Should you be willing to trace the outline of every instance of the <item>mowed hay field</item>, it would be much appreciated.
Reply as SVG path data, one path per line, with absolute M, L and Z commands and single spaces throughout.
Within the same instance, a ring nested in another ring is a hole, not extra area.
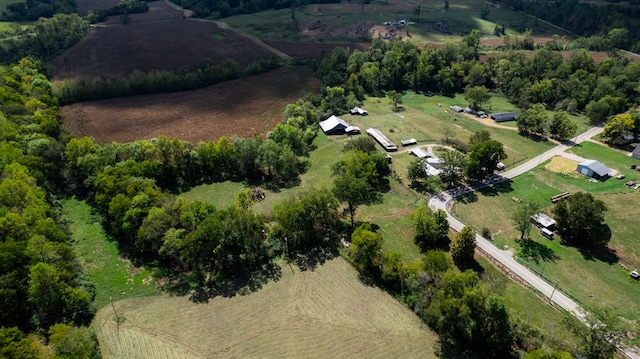
M 117 329 L 113 309 L 107 306 L 97 314 L 94 324 L 104 358 L 244 358 L 435 358 L 436 335 L 421 323 L 417 316 L 401 303 L 377 288 L 363 285 L 358 279 L 358 274 L 343 258 L 336 258 L 312 271 L 301 272 L 295 267 L 291 269 L 283 264 L 282 277 L 278 282 L 272 282 L 252 294 L 230 298 L 216 298 L 205 304 L 194 304 L 185 297 L 168 297 L 138 298 L 115 302 L 115 309 L 121 318 L 121 324 Z
M 245 137 L 257 134 L 264 134 L 281 121 L 285 107 L 310 93 L 319 92 L 319 83 L 308 68 L 300 67 L 284 67 L 271 72 L 230 81 L 198 90 L 121 98 L 79 103 L 63 107 L 61 111 L 63 126 L 76 137 L 91 136 L 99 143 L 126 142 L 163 136 L 194 142 L 216 140 L 223 136 L 236 136 Z

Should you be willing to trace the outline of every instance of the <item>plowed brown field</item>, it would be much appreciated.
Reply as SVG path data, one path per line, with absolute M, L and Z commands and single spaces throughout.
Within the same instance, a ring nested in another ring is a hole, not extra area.
M 193 91 L 140 96 L 79 103 L 63 107 L 61 113 L 64 127 L 77 137 L 90 136 L 100 143 L 126 142 L 163 136 L 194 142 L 216 140 L 223 136 L 236 136 L 245 137 L 257 134 L 264 134 L 282 120 L 282 115 L 286 105 L 292 103 L 310 93 L 319 92 L 319 82 L 307 68 L 290 67 L 281 69 L 268 73 L 228 82 Z
M 70 78 L 74 79 L 93 78 L 111 78 L 127 76 L 137 69 L 146 72 L 158 69 L 174 71 L 184 67 L 196 67 L 208 58 L 215 64 L 220 64 L 228 59 L 232 59 L 245 66 L 257 59 L 270 57 L 273 53 L 231 30 L 220 29 L 214 22 L 195 21 L 184 19 L 171 19 L 160 21 L 138 22 L 133 21 L 127 25 L 111 25 L 94 29 L 74 47 L 55 59 L 55 79 Z M 140 16 L 150 16 L 146 13 Z M 131 15 L 132 19 L 137 15 Z

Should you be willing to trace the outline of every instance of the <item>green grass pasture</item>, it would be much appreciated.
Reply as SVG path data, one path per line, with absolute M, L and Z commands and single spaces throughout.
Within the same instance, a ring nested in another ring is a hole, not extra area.
M 359 4 L 346 2 L 335 4 L 311 4 L 295 11 L 295 16 L 300 30 L 294 29 L 290 8 L 228 17 L 222 20 L 234 26 L 261 38 L 283 38 L 296 40 L 301 38 L 317 36 L 309 34 L 308 28 L 317 28 L 320 24 L 323 38 L 329 32 L 328 38 L 346 40 L 358 39 L 362 34 L 355 34 L 356 24 L 368 22 L 380 26 L 385 22 L 404 19 L 414 23 L 406 27 L 398 28 L 386 26 L 390 30 L 395 28 L 398 34 L 404 38 L 417 43 L 451 41 L 469 33 L 472 29 L 479 29 L 483 34 L 493 37 L 495 24 L 504 24 L 509 35 L 518 35 L 526 29 L 531 28 L 534 35 L 547 36 L 558 33 L 566 35 L 556 28 L 500 5 L 471 0 L 459 0 L 450 3 L 450 8 L 445 12 L 443 1 L 418 2 L 411 0 L 391 0 L 383 1 L 377 0 L 363 6 Z M 418 4 L 421 8 L 420 17 L 416 22 L 412 14 Z M 488 15 L 483 19 L 480 12 L 483 7 L 489 8 Z M 439 31 L 434 27 L 440 23 L 445 31 Z
M 378 288 L 361 284 L 356 271 L 342 258 L 337 258 L 318 267 L 313 271 L 300 272 L 297 267 L 290 267 L 282 263 L 282 276 L 279 281 L 268 283 L 259 291 L 230 298 L 217 297 L 204 304 L 191 303 L 186 297 L 171 297 L 137 298 L 116 302 L 115 307 L 122 322 L 117 328 L 113 309 L 106 307 L 97 314 L 94 325 L 104 358 L 246 358 L 420 358 L 434 358 L 438 337 L 406 306 Z
M 628 177 L 623 180 L 611 178 L 604 182 L 593 182 L 578 173 L 565 175 L 543 168 L 546 163 L 509 183 L 504 184 L 463 197 L 455 205 L 454 212 L 461 220 L 478 230 L 487 226 L 494 235 L 494 241 L 497 246 L 513 250 L 521 261 L 544 276 L 551 283 L 559 282 L 559 289 L 587 307 L 595 305 L 609 308 L 630 321 L 636 339 L 639 332 L 635 322 L 640 318 L 640 306 L 636 299 L 640 294 L 640 287 L 637 282 L 629 278 L 628 270 L 640 267 L 640 251 L 637 246 L 637 234 L 640 230 L 640 224 L 635 218 L 635 211 L 640 195 L 637 191 L 624 185 L 625 180 L 640 181 L 640 174 L 628 168 L 634 160 L 620 152 L 595 143 L 586 142 L 573 150 L 576 155 L 599 160 L 612 168 L 618 169 Z M 562 245 L 559 238 L 552 241 L 543 238 L 534 228 L 531 232 L 532 241 L 526 246 L 516 240 L 520 235 L 510 220 L 510 214 L 518 204 L 512 197 L 539 201 L 550 210 L 551 204 L 549 197 L 565 191 L 575 192 L 583 191 L 592 193 L 607 204 L 606 221 L 612 231 L 610 252 L 595 253 L 583 252 L 574 247 Z
M 159 295 L 159 291 L 155 289 L 155 283 L 150 272 L 146 268 L 133 266 L 129 261 L 122 258 L 115 242 L 107 237 L 101 226 L 101 218 L 92 212 L 92 208 L 84 201 L 71 198 L 62 201 L 63 218 L 68 222 L 71 233 L 72 242 L 82 268 L 96 287 L 96 295 L 95 302 L 98 310 L 108 304 L 111 297 L 114 301 L 127 298 Z
M 517 283 L 507 277 L 485 258 L 481 256 L 475 256 L 483 269 L 481 276 L 484 288 L 491 294 L 503 297 L 510 311 L 510 316 L 514 320 L 528 324 L 541 331 L 548 340 L 554 343 L 561 343 L 566 346 L 572 347 L 576 347 L 576 338 L 562 325 L 560 312 L 545 301 Z

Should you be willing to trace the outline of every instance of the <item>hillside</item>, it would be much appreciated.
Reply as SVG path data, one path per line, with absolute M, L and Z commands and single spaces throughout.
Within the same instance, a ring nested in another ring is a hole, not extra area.
M 363 285 L 358 279 L 356 271 L 341 257 L 328 262 L 314 271 L 300 272 L 296 267 L 282 266 L 282 278 L 251 294 L 229 298 L 215 298 L 206 304 L 194 304 L 185 297 L 138 298 L 116 302 L 115 309 L 120 317 L 121 325 L 117 328 L 113 309 L 108 305 L 97 314 L 94 324 L 104 358 L 216 358 L 249 357 L 272 358 L 344 358 L 348 357 L 375 358 L 397 357 L 402 358 L 433 358 L 437 339 L 435 334 L 420 322 L 419 318 L 401 303 L 379 289 Z

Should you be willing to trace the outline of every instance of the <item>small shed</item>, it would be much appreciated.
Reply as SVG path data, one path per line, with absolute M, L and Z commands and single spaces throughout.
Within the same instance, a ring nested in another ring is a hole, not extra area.
M 464 111 L 465 110 L 461 107 L 457 106 L 453 105 L 455 106 L 450 106 L 450 109 L 456 112 L 459 112 L 460 113 Z
M 351 109 L 350 110 L 350 114 L 353 115 L 359 115 L 364 116 L 368 115 L 368 112 L 365 110 L 359 107 L 355 107 Z
M 407 139 L 401 140 L 401 144 L 402 146 L 406 146 L 413 145 L 417 143 L 417 140 L 414 138 L 411 138 Z
M 579 163 L 577 167 L 577 171 L 582 174 L 590 177 L 595 179 L 604 180 L 608 178 L 611 171 L 610 169 L 600 162 L 595 160 L 586 160 Z
M 503 112 L 501 113 L 494 113 L 489 115 L 489 118 L 493 119 L 496 122 L 504 122 L 517 120 L 516 119 L 518 115 L 518 112 Z
M 342 119 L 334 115 L 333 115 L 324 121 L 320 122 L 320 126 L 324 133 L 328 135 L 337 135 L 345 133 L 347 127 L 349 127 L 348 123 Z
M 640 160 L 640 144 L 638 144 L 633 151 L 631 155 L 634 158 Z
M 431 166 L 435 168 L 440 168 L 443 166 L 444 162 L 441 158 L 432 157 L 428 157 L 430 158 L 427 158 L 427 163 Z
M 360 133 L 360 128 L 356 126 L 349 126 L 345 128 L 345 133 L 349 135 L 361 134 Z
M 409 153 L 419 158 L 425 158 L 429 157 L 429 155 L 427 151 L 425 149 L 421 148 L 416 148 L 409 150 Z
M 429 176 L 435 176 L 439 175 L 441 171 L 431 165 L 427 163 L 424 168 L 425 169 L 425 173 Z
M 556 220 L 543 213 L 539 213 L 532 216 L 531 217 L 532 221 L 540 228 L 544 228 L 548 230 L 553 231 L 557 223 Z

